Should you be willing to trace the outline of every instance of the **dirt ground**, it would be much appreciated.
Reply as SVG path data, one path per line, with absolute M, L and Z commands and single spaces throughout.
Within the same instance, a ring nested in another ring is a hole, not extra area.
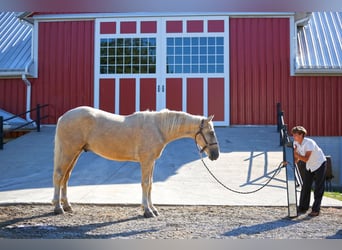
M 320 216 L 312 218 L 305 214 L 292 218 L 288 217 L 287 207 L 205 206 L 157 206 L 161 216 L 147 219 L 142 216 L 142 208 L 137 205 L 94 205 L 74 204 L 72 213 L 67 213 L 63 215 L 54 215 L 52 206 L 39 204 L 24 205 L 0 205 L 0 239 L 33 239 L 37 238 L 50 239 L 80 239 L 84 238 L 93 239 L 211 239 L 298 239 L 342 239 L 342 208 L 323 207 Z

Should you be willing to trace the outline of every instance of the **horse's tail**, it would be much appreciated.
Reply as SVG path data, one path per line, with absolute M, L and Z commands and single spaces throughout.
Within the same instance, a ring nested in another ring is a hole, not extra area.
M 61 161 L 63 158 L 63 149 L 61 144 L 61 140 L 59 136 L 60 125 L 59 120 L 60 122 L 60 118 L 57 123 L 55 135 L 54 140 L 54 170 L 53 177 L 54 185 L 56 181 L 60 182 L 61 168 Z

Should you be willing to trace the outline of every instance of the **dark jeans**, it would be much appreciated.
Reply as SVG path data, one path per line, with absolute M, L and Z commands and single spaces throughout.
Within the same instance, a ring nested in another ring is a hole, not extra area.
M 313 182 L 314 181 L 315 181 L 314 190 L 314 202 L 312 206 L 312 211 L 319 212 L 320 210 L 321 203 L 324 192 L 325 185 L 326 167 L 326 162 L 324 162 L 317 170 L 313 172 L 309 171 L 304 168 L 304 169 L 301 174 L 302 174 L 303 184 L 300 195 L 299 208 L 299 210 L 305 211 L 309 209 L 310 201 L 311 189 Z

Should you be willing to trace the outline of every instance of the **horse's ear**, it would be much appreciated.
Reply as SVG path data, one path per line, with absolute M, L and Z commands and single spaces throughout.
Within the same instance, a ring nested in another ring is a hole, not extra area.
M 214 117 L 214 115 L 210 115 L 207 119 L 208 121 L 212 121 Z

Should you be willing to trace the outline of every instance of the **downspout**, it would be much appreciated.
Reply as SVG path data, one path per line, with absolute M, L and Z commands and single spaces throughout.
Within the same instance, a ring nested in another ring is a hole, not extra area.
M 26 65 L 25 69 L 25 73 L 23 74 L 22 75 L 22 81 L 23 79 L 25 86 L 26 84 L 26 111 L 32 110 L 31 109 L 31 84 L 29 80 L 28 80 L 26 76 L 28 73 L 28 69 L 33 62 L 33 59 L 31 59 L 31 61 Z M 32 112 L 28 112 L 27 114 L 26 112 L 26 119 L 28 122 L 32 122 L 33 120 L 32 121 L 30 114 Z

